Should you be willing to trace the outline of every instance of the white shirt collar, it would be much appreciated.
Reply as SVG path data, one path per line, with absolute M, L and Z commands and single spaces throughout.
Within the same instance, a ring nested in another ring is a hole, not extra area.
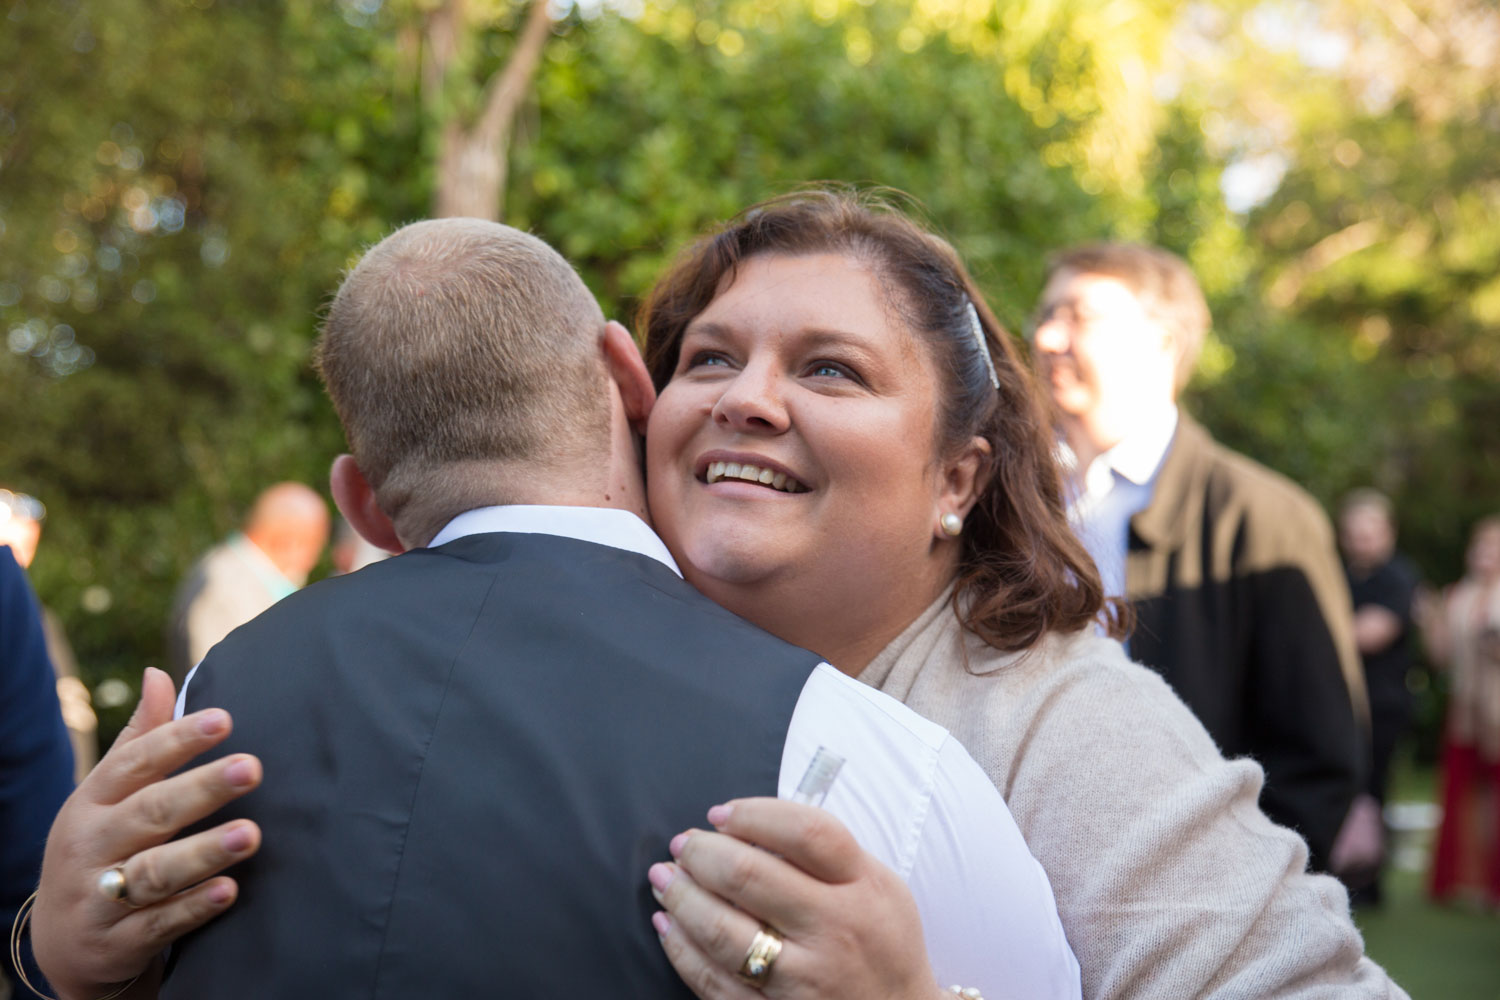
M 665 565 L 678 576 L 682 574 L 669 551 L 650 527 L 637 515 L 621 509 L 572 506 L 527 505 L 506 505 L 479 508 L 462 513 L 451 520 L 428 544 L 432 548 L 472 534 L 500 532 L 548 534 L 604 545 L 650 557 Z
M 1178 411 L 1174 404 L 1145 414 L 1132 433 L 1100 456 L 1113 470 L 1132 483 L 1144 485 L 1153 479 L 1162 462 L 1171 443 L 1178 421 Z

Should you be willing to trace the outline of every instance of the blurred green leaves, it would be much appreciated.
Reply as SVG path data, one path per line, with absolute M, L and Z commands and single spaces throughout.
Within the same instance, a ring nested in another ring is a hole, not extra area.
M 1396 495 L 1410 547 L 1440 576 L 1456 571 L 1457 542 L 1473 515 L 1500 504 L 1500 187 L 1494 66 L 1474 40 L 1495 37 L 1494 5 L 1475 0 L 1333 0 L 1327 3 L 1135 0 L 698 0 L 565 3 L 515 127 L 505 201 L 506 221 L 534 231 L 573 259 L 611 314 L 626 319 L 663 264 L 683 244 L 752 202 L 814 180 L 886 185 L 908 192 L 963 252 L 1000 317 L 1017 329 L 1030 312 L 1049 250 L 1099 236 L 1152 240 L 1186 255 L 1200 275 L 1218 320 L 1190 402 L 1226 440 L 1307 483 L 1324 501 L 1371 481 Z M 362 246 L 430 210 L 444 122 L 473 114 L 486 83 L 513 50 L 523 4 L 470 0 L 469 33 L 437 99 L 423 89 L 425 0 L 7 0 L 0 14 L 0 482 L 43 497 L 51 513 L 33 577 L 68 626 L 87 676 L 130 680 L 161 657 L 161 631 L 174 584 L 198 553 L 231 529 L 258 488 L 285 477 L 320 485 L 342 437 L 307 363 L 321 305 Z M 1269 199 L 1238 216 L 1224 206 L 1223 171 L 1259 161 L 1285 168 Z

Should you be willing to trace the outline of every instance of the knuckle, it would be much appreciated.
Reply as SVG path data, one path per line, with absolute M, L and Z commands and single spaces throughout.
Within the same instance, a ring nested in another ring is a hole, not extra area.
M 176 827 L 171 801 L 155 787 L 149 787 L 137 793 L 136 804 L 139 820 L 150 830 L 156 833 L 165 834 L 175 832 Z
M 172 904 L 163 904 L 140 911 L 143 920 L 142 925 L 145 938 L 143 945 L 152 950 L 157 950 L 174 940 L 178 935 L 176 916 L 176 906 Z
M 761 860 L 752 853 L 753 849 L 747 849 L 737 853 L 728 863 L 724 873 L 724 888 L 731 898 L 742 899 L 746 893 L 754 887 L 757 881 L 757 863 Z
M 710 998 L 724 995 L 719 971 L 708 962 L 700 962 L 691 972 L 690 978 L 686 977 L 690 987 L 700 998 Z
M 736 937 L 728 921 L 720 914 L 711 919 L 705 926 L 703 944 L 705 949 L 709 954 L 729 956 L 735 954 L 737 949 Z
M 170 894 L 167 874 L 159 856 L 151 852 L 147 852 L 132 859 L 130 866 L 132 870 L 127 873 L 127 883 L 132 902 L 140 904 L 164 897 Z
M 115 757 L 116 768 L 123 778 L 138 780 L 144 779 L 151 773 L 152 759 L 146 737 L 139 737 L 109 752 Z

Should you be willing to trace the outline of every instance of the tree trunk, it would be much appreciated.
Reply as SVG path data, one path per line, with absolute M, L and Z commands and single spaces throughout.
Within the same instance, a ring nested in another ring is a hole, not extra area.
M 502 215 L 509 147 L 515 119 L 535 72 L 552 27 L 545 0 L 533 0 L 509 61 L 486 84 L 480 115 L 470 124 L 451 114 L 442 129 L 434 204 L 435 217 L 467 216 L 499 221 Z M 424 82 L 430 94 L 437 95 L 458 45 L 458 34 L 462 29 L 464 0 L 450 0 L 428 17 L 427 32 L 431 59 Z

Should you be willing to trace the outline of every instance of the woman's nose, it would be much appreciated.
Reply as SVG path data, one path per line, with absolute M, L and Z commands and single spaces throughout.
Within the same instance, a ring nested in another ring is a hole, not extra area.
M 782 433 L 789 427 L 789 419 L 782 393 L 781 381 L 775 373 L 759 368 L 750 367 L 743 370 L 727 385 L 714 406 L 712 416 L 717 425 L 737 432 L 756 433 Z

